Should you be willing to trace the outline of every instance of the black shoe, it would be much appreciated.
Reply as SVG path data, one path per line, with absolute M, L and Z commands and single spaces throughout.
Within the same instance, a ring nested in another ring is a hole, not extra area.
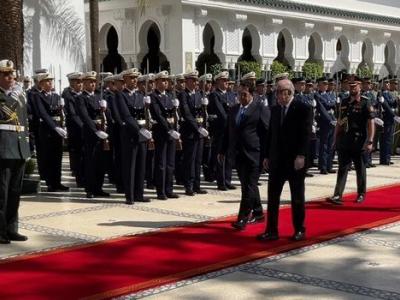
M 8 236 L 4 235 L 0 235 L 0 244 L 10 244 L 10 238 L 9 240 Z
M 152 184 L 147 184 L 146 187 L 147 189 L 154 190 L 155 188 L 156 187 Z
M 57 189 L 56 188 L 52 186 L 48 186 L 47 191 L 48 192 L 52 193 L 53 192 L 57 192 Z
M 266 232 L 262 234 L 261 234 L 256 237 L 258 239 L 256 240 L 263 241 L 274 241 L 279 239 L 279 235 L 277 233 Z
M 57 186 L 56 189 L 60 191 L 69 191 L 69 187 L 68 187 L 64 185 L 61 184 Z
M 194 191 L 190 189 L 186 189 L 185 191 L 185 195 L 190 196 L 195 196 L 195 195 Z
M 327 173 L 332 174 L 336 174 L 336 170 L 331 169 L 327 171 L 329 172 Z
M 139 199 L 135 199 L 135 202 L 141 202 L 146 203 L 151 202 L 150 198 L 137 198 Z
M 237 187 L 231 184 L 226 184 L 226 187 L 230 190 L 235 190 L 236 188 Z
M 261 216 L 253 216 L 249 219 L 247 223 L 250 224 L 254 224 L 261 223 L 265 222 L 265 218 L 264 215 L 259 215 Z
M 226 191 L 229 189 L 225 186 L 218 186 L 217 189 L 221 191 Z
M 305 175 L 305 177 L 314 177 L 314 175 L 310 173 L 306 172 Z
M 159 200 L 167 200 L 168 199 L 167 196 L 163 195 L 158 195 L 157 198 Z
M 389 165 L 393 165 L 395 163 L 390 161 L 389 164 Z
M 369 163 L 370 168 L 375 168 L 376 166 L 376 165 L 371 163 L 370 165 Z
M 356 199 L 355 202 L 358 203 L 362 203 L 365 199 L 365 195 L 363 194 L 359 194 Z
M 240 219 L 235 222 L 233 222 L 232 221 L 231 226 L 234 228 L 238 230 L 244 230 L 248 222 L 248 219 L 246 218 L 242 218 L 244 219 Z
M 290 238 L 294 241 L 300 241 L 305 239 L 305 232 L 299 231 L 297 232 Z
M 327 201 L 337 205 L 341 205 L 343 204 L 342 199 L 342 197 L 338 195 L 335 195 L 335 196 L 328 198 L 327 197 Z
M 167 196 L 167 198 L 175 199 L 179 198 L 179 195 L 175 193 L 173 193 L 165 195 Z
M 184 182 L 182 180 L 176 180 L 176 185 L 182 185 L 180 186 L 184 185 Z
M 320 174 L 325 175 L 329 174 L 328 173 L 328 171 L 326 170 L 320 170 Z
M 371 166 L 372 165 L 368 164 L 364 167 L 369 168 L 371 168 Z
M 86 194 L 86 198 L 92 199 L 93 197 L 94 199 L 94 194 L 90 192 L 87 192 Z
M 8 239 L 11 241 L 27 241 L 28 239 L 28 237 L 24 235 L 20 234 L 16 232 L 9 232 L 8 234 L 7 232 Z
M 209 192 L 207 191 L 202 189 L 199 189 L 194 191 L 196 194 L 206 194 Z
M 116 192 L 120 194 L 124 194 L 125 192 L 123 188 L 121 187 L 117 187 L 116 190 Z
M 134 203 L 135 202 L 131 200 L 127 200 L 126 199 L 125 204 L 129 205 L 133 205 Z
M 103 197 L 109 197 L 110 195 L 110 194 L 101 190 L 102 191 L 99 191 L 93 194 L 96 196 Z

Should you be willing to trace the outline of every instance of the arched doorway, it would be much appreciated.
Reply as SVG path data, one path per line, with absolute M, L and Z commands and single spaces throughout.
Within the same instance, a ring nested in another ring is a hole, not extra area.
M 338 40 L 336 44 L 336 49 L 337 57 L 331 71 L 332 74 L 344 71 L 346 71 L 350 68 L 349 55 L 349 44 L 348 39 L 344 36 L 342 35 Z
M 118 52 L 118 46 L 119 42 L 118 35 L 116 29 L 112 26 L 108 24 L 102 27 L 104 28 L 100 31 L 100 36 L 104 35 L 103 36 L 103 48 L 105 48 L 108 54 L 104 58 L 102 64 L 102 68 L 104 72 L 120 73 L 126 66 L 124 59 Z
M 140 40 L 141 52 L 145 54 L 141 62 L 140 67 L 142 73 L 157 73 L 163 70 L 170 71 L 170 64 L 166 56 L 162 53 L 160 49 L 161 39 L 161 34 L 157 24 L 151 21 L 147 21 L 142 27 L 139 36 Z
M 220 64 L 221 60 L 215 52 L 216 37 L 213 29 L 209 22 L 207 23 L 204 29 L 203 34 L 203 40 L 204 48 L 202 53 L 198 57 L 196 64 L 196 68 L 200 74 L 204 74 L 205 72 L 209 73 L 212 66 L 216 64 Z
M 310 37 L 308 45 L 309 55 L 308 60 L 307 58 L 306 62 L 311 62 L 323 64 L 322 56 L 323 50 L 323 46 L 321 36 L 316 32 L 314 32 Z
M 279 34 L 277 40 L 277 46 L 278 54 L 274 61 L 278 61 L 283 64 L 291 68 L 293 68 L 294 64 L 293 51 L 293 40 L 292 36 L 288 30 L 287 29 L 283 29 Z
M 373 48 L 372 43 L 369 39 L 365 39 L 362 45 L 362 60 L 360 64 L 358 66 L 358 70 L 367 68 L 368 69 L 373 70 L 374 65 L 373 60 Z
M 257 29 L 252 25 L 248 25 L 244 30 L 243 32 L 242 39 L 242 45 L 243 51 L 241 55 L 238 59 L 238 62 L 242 61 L 261 62 L 261 57 L 259 53 L 260 47 L 260 37 Z
M 389 40 L 386 45 L 385 48 L 385 61 L 384 65 L 386 68 L 389 74 L 390 75 L 394 75 L 396 71 L 395 57 L 396 53 L 395 46 L 393 42 L 394 41 Z

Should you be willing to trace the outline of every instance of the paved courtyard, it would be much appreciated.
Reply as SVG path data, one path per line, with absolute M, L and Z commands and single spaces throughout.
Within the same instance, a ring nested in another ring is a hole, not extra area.
M 400 222 L 299 249 L 249 263 L 192 278 L 187 280 L 123 297 L 122 299 L 252 299 L 400 299 Z M 67 193 L 51 193 L 43 192 L 38 195 L 23 197 L 20 212 L 20 232 L 29 236 L 29 242 L 1 246 L 0 259 L 107 239 L 129 234 L 138 234 L 166 227 L 204 221 L 224 216 L 235 215 L 240 201 L 240 189 L 223 192 L 218 191 L 214 184 L 203 183 L 210 193 L 193 197 L 185 196 L 181 187 L 175 188 L 182 197 L 165 201 L 153 200 L 149 203 L 138 203 L 133 206 L 125 206 L 123 195 L 114 193 L 111 198 L 86 199 L 83 190 L 76 188 L 69 172 L 65 171 L 63 175 L 63 183 L 73 188 Z M 368 188 L 400 183 L 400 157 L 395 157 L 393 166 L 380 166 L 368 170 Z M 314 170 L 315 177 L 306 179 L 306 196 L 308 201 L 331 195 L 337 175 L 320 175 Z M 267 175 L 262 176 L 260 189 L 263 202 L 266 205 L 267 185 Z M 356 191 L 355 172 L 349 174 L 346 192 Z M 282 203 L 288 203 L 289 195 L 288 185 L 285 185 Z M 146 191 L 146 196 L 155 199 L 154 191 Z M 116 191 L 107 183 L 105 190 L 112 193 Z M 63 157 L 64 170 L 68 165 L 67 157 Z

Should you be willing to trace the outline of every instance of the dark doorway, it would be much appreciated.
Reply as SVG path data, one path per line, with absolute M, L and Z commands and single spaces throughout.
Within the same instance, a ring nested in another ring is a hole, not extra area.
M 253 42 L 251 34 L 248 28 L 247 27 L 244 31 L 242 39 L 242 43 L 243 51 L 242 55 L 238 58 L 238 62 L 243 61 L 250 61 L 255 62 L 257 61 L 255 57 L 252 54 Z
M 106 57 L 104 58 L 103 63 L 103 71 L 105 72 L 120 73 L 126 66 L 125 62 L 123 58 L 118 52 L 118 45 L 119 41 L 118 39 L 118 35 L 114 27 L 112 26 L 109 30 L 107 34 L 107 43 L 108 53 Z
M 210 73 L 211 66 L 222 63 L 216 54 L 214 49 L 215 47 L 215 35 L 213 30 L 211 26 L 207 23 L 204 29 L 203 34 L 203 39 L 204 47 L 203 51 L 199 56 L 196 62 L 196 68 L 200 74 Z

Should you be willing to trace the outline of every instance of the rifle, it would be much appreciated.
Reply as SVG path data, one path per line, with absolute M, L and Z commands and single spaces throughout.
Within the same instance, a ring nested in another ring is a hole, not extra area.
M 153 122 L 150 111 L 150 104 L 145 103 L 144 106 L 144 112 L 145 116 L 146 124 L 145 126 L 147 130 L 151 131 L 152 127 L 152 122 Z M 149 93 L 148 89 L 149 75 L 149 60 L 147 60 L 147 75 L 145 83 L 145 97 L 148 97 Z M 148 144 L 148 150 L 152 151 L 155 150 L 155 143 L 153 138 L 152 138 L 147 142 Z
M 174 119 L 176 128 L 175 128 L 178 133 L 180 129 L 180 124 L 179 124 L 181 117 L 180 119 L 179 111 L 178 107 L 174 106 Z M 182 144 L 182 140 L 179 138 L 180 139 L 176 140 L 176 150 L 178 151 L 182 151 L 183 147 Z M 174 87 L 172 91 L 174 101 L 176 98 L 176 77 L 174 77 Z
M 106 112 L 106 107 L 101 107 L 101 115 L 100 117 L 101 121 L 99 130 L 106 132 L 107 132 L 108 124 L 105 112 Z M 100 99 L 103 100 L 104 92 L 104 80 L 103 76 L 99 76 L 101 77 L 100 94 Z M 103 140 L 103 150 L 106 151 L 110 151 L 110 143 L 108 139 L 109 138 L 107 138 Z M 102 68 L 103 70 L 103 65 Z M 102 69 L 101 72 L 103 71 Z

